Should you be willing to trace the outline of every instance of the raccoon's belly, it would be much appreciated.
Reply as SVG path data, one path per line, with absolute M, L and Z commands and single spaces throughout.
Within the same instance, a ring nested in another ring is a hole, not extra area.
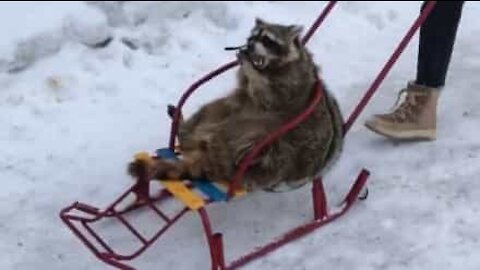
M 292 155 L 297 156 L 292 160 L 293 166 L 285 173 L 291 177 L 282 180 L 263 190 L 270 192 L 285 192 L 297 189 L 312 181 L 316 176 L 321 175 L 330 163 L 333 156 L 330 152 L 336 148 L 335 131 L 331 129 L 331 125 L 325 124 L 325 122 L 321 122 L 316 125 L 304 125 L 290 134 L 286 139 L 296 150 Z M 319 127 L 324 125 L 324 128 Z
M 304 178 L 299 180 L 293 181 L 283 181 L 276 184 L 270 187 L 262 189 L 267 192 L 272 192 L 279 193 L 292 191 L 302 187 L 313 180 L 314 177 L 306 177 Z

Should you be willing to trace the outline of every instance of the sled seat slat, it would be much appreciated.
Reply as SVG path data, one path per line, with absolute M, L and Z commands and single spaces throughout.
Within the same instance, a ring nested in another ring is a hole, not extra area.
M 206 204 L 204 200 L 200 195 L 196 193 L 186 186 L 183 182 L 176 180 L 162 180 L 161 183 L 169 192 L 184 204 L 191 210 L 197 210 L 201 208 Z
M 222 201 L 226 201 L 228 197 L 226 193 L 213 184 L 212 182 L 205 179 L 196 179 L 192 181 L 193 185 L 197 188 L 204 194 L 209 197 L 210 200 L 217 202 Z
M 198 178 L 191 181 L 196 188 L 198 189 L 212 201 L 226 201 L 228 197 L 226 193 L 219 189 L 209 181 L 206 179 Z M 157 156 L 166 159 L 178 159 L 177 154 L 169 148 L 161 148 L 156 151 Z
M 196 210 L 205 205 L 205 200 L 202 199 L 202 196 L 196 193 L 188 187 L 183 182 L 176 180 L 162 180 L 161 182 L 169 192 L 170 192 L 188 207 L 193 210 Z M 206 179 L 199 178 L 197 179 L 189 179 L 193 185 L 193 187 L 197 189 L 208 198 L 207 200 L 216 202 L 228 200 L 228 194 L 229 183 L 227 180 L 220 183 L 214 183 Z M 178 159 L 177 153 L 168 148 L 163 148 L 155 150 L 157 157 L 167 159 Z M 246 194 L 245 190 L 242 189 L 235 192 L 235 196 L 242 196 Z

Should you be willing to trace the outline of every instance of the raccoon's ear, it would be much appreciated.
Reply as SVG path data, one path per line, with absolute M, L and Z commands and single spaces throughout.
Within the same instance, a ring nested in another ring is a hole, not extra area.
M 300 36 L 303 30 L 303 26 L 299 25 L 292 25 L 288 27 L 288 29 L 292 38 L 296 38 Z
M 255 25 L 258 26 L 265 26 L 267 23 L 263 20 L 257 17 L 255 19 Z

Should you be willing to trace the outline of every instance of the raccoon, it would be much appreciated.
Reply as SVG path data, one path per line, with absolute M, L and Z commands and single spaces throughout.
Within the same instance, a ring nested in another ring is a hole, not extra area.
M 274 192 L 286 191 L 298 188 L 309 182 L 316 176 L 324 173 L 328 165 L 337 159 L 343 144 L 343 117 L 337 102 L 317 77 L 318 70 L 310 53 L 300 40 L 301 26 L 270 23 L 257 18 L 245 45 L 238 47 L 237 58 L 240 64 L 236 88 L 228 95 L 213 101 L 205 105 L 188 119 L 180 122 L 178 137 L 182 157 L 177 161 L 158 159 L 150 165 L 137 160 L 129 164 L 129 173 L 136 177 L 141 170 L 147 170 L 153 179 L 181 179 L 202 177 L 214 181 L 223 181 L 231 179 L 241 161 L 257 142 L 305 109 L 313 97 L 315 84 L 320 82 L 325 94 L 318 106 L 308 119 L 273 143 L 255 159 L 245 174 L 243 181 L 244 187 L 249 191 L 262 190 Z

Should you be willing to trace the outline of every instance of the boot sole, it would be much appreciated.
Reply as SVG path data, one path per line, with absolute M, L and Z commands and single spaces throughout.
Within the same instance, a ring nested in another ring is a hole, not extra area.
M 388 138 L 390 139 L 403 140 L 429 140 L 431 141 L 436 139 L 436 131 L 433 129 L 412 130 L 402 131 L 391 131 L 375 127 L 367 123 L 364 125 L 370 130 L 378 134 Z

